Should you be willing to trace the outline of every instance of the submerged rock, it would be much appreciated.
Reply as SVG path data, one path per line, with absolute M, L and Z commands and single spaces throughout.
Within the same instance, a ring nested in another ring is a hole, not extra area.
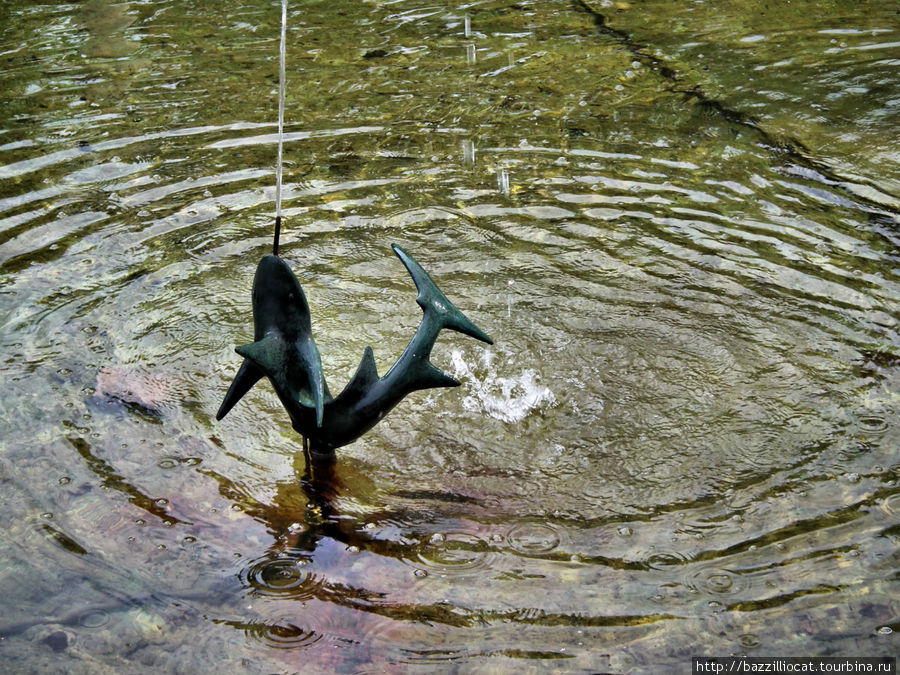
M 182 400 L 185 395 L 185 384 L 174 376 L 147 372 L 139 368 L 111 367 L 101 367 L 97 375 L 94 397 L 100 399 L 115 399 L 128 404 L 134 405 L 148 412 L 159 414 L 174 401 Z

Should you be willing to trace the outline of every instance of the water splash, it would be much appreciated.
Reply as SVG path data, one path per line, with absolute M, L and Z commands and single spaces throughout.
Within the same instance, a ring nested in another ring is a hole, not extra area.
M 539 377 L 533 369 L 525 369 L 519 375 L 501 376 L 493 366 L 493 355 L 489 352 L 484 352 L 479 370 L 481 374 L 471 367 L 460 351 L 454 350 L 451 354 L 451 363 L 456 379 L 469 379 L 468 388 L 472 393 L 463 399 L 463 407 L 470 412 L 485 413 L 499 420 L 511 423 L 520 421 L 534 411 L 553 407 L 557 401 L 556 396 L 549 388 L 539 383 Z
M 509 173 L 504 169 L 502 169 L 497 172 L 498 189 L 500 193 L 508 197 L 510 193 L 509 180 Z

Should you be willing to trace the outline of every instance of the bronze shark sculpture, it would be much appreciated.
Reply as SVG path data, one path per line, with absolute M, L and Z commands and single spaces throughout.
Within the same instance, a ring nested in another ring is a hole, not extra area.
M 409 393 L 421 389 L 459 386 L 460 382 L 431 364 L 428 358 L 441 329 L 452 329 L 492 345 L 493 341 L 450 302 L 420 265 L 396 244 L 391 247 L 406 267 L 418 290 L 417 302 L 423 310 L 423 318 L 413 338 L 399 359 L 384 376 L 379 378 L 371 347 L 367 347 L 355 375 L 336 398 L 331 397 L 322 369 L 320 355 L 312 335 L 309 307 L 304 292 L 288 264 L 276 255 L 265 255 L 258 264 L 253 285 L 254 342 L 236 349 L 244 360 L 230 387 L 216 416 L 219 421 L 264 376 L 268 377 L 291 419 L 293 428 L 302 435 L 312 450 L 327 453 L 352 442 L 369 430 Z

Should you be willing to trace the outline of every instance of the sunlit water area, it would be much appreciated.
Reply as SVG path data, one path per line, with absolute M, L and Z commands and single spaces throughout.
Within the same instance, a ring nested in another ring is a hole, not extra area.
M 5 672 L 158 672 L 687 672 L 692 656 L 892 656 L 900 652 L 900 365 L 898 247 L 900 243 L 900 16 L 895 2 L 631 1 L 291 2 L 288 10 L 282 255 L 304 286 L 328 381 L 339 392 L 371 344 L 381 374 L 396 361 L 421 320 L 414 285 L 389 246 L 396 243 L 414 255 L 452 301 L 495 340 L 491 347 L 452 332 L 443 332 L 431 360 L 463 385 L 414 393 L 361 440 L 338 450 L 334 462 L 309 462 L 270 384 L 259 384 L 219 423 L 214 417 L 241 359 L 233 349 L 254 339 L 250 292 L 256 263 L 273 245 L 280 2 L 177 0 L 54 2 L 11 0 L 0 6 L 0 521 L 0 661 Z

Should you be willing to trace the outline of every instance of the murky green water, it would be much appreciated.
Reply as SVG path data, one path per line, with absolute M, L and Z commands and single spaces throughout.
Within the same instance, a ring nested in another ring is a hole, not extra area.
M 388 246 L 397 242 L 414 254 L 455 302 L 497 341 L 492 349 L 456 334 L 443 335 L 433 360 L 463 381 L 461 389 L 415 393 L 363 439 L 339 451 L 335 465 L 307 467 L 286 416 L 268 385 L 258 387 L 219 424 L 212 419 L 240 359 L 232 348 L 251 339 L 250 288 L 256 261 L 271 248 L 279 3 L 93 0 L 83 3 L 5 3 L 0 14 L 0 335 L 3 358 L 0 464 L 0 658 L 11 671 L 121 672 L 241 669 L 249 671 L 684 672 L 692 655 L 896 655 L 900 625 L 900 338 L 898 334 L 900 215 L 900 79 L 900 34 L 894 2 L 475 2 L 304 2 L 289 11 L 283 252 L 305 287 L 328 378 L 339 390 L 371 344 L 381 373 L 397 358 L 420 320 L 413 285 Z

